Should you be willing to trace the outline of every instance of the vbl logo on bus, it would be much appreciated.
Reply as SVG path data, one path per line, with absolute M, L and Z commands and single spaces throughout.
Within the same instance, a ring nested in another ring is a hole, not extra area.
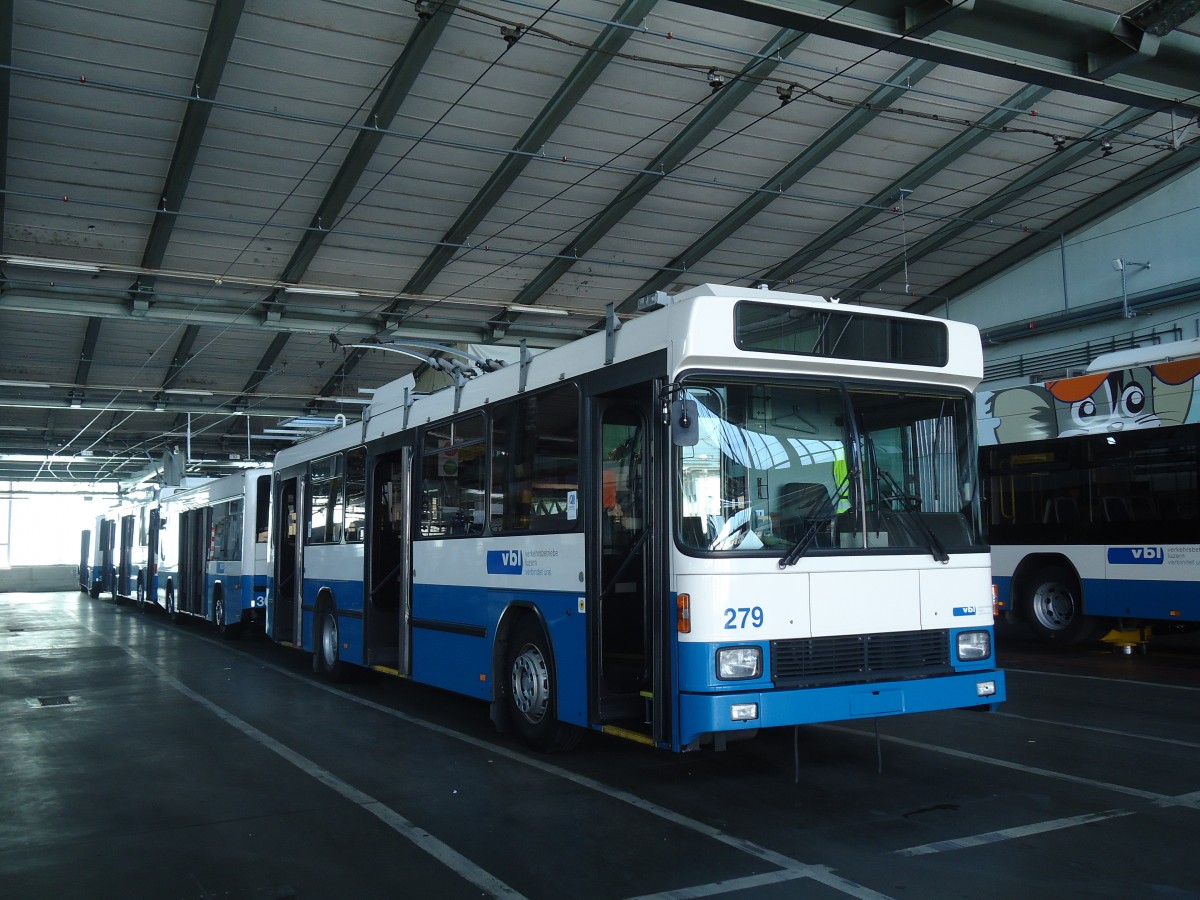
M 521 575 L 523 571 L 523 552 L 519 550 L 498 550 L 487 552 L 487 574 Z
M 1138 547 L 1109 547 L 1107 554 L 1108 564 L 1133 565 L 1162 565 L 1165 560 L 1165 552 L 1163 548 L 1158 546 L 1142 546 Z

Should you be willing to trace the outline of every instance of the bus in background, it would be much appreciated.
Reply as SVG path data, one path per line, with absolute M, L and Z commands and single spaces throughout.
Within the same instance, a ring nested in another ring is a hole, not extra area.
M 81 539 L 80 589 L 94 599 L 99 598 L 102 593 L 112 593 L 115 584 L 116 520 L 107 513 L 96 516 L 94 528 L 83 531 Z
M 270 467 L 256 467 L 171 494 L 161 503 L 161 560 L 153 600 L 174 618 L 183 615 L 209 620 L 223 636 L 233 636 L 244 626 L 263 623 L 270 580 L 267 547 L 271 482 Z
M 487 701 L 495 723 L 539 750 L 565 749 L 587 728 L 679 752 L 728 742 L 770 727 L 992 705 L 1004 699 L 1006 685 L 993 653 L 991 578 L 978 501 L 973 390 L 983 371 L 978 331 L 968 324 L 827 303 L 819 298 L 708 285 L 672 298 L 655 294 L 648 313 L 622 323 L 610 310 L 604 331 L 503 367 L 467 379 L 459 370 L 453 386 L 418 397 L 410 377 L 378 389 L 360 427 L 342 428 L 284 450 L 276 456 L 272 520 L 273 588 L 266 618 L 270 637 L 312 653 L 316 670 L 335 680 L 351 665 L 371 668 Z
M 1082 375 L 979 393 L 981 466 L 986 518 L 999 601 L 1010 617 L 1025 622 L 1039 638 L 1077 644 L 1115 630 L 1135 643 L 1145 641 L 1152 629 L 1200 623 L 1200 545 L 1197 541 L 1200 404 L 1196 380 L 1200 372 L 1200 339 L 1114 352 L 1098 357 Z
M 84 533 L 81 555 L 86 555 L 86 547 L 95 539 L 92 563 L 89 570 L 87 587 L 81 579 L 81 589 L 86 590 L 93 599 L 107 593 L 117 604 L 136 599 L 140 608 L 144 600 L 144 581 L 148 576 L 149 564 L 155 549 L 156 534 L 157 498 L 123 498 L 96 518 L 95 529 Z M 152 510 L 155 522 L 149 521 Z
M 141 609 L 156 595 L 157 561 L 161 559 L 160 530 L 161 506 L 173 493 L 203 484 L 212 479 L 200 477 L 186 477 L 180 486 L 163 486 L 150 489 L 143 495 L 124 497 L 98 517 L 94 529 L 83 531 L 81 542 L 80 587 L 94 599 L 107 592 L 116 603 L 132 601 Z

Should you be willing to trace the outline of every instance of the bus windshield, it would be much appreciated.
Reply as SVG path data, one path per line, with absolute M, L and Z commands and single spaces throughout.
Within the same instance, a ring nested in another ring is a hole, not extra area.
M 684 549 L 706 553 L 782 553 L 789 564 L 805 554 L 872 552 L 928 552 L 942 561 L 948 551 L 982 550 L 972 402 L 968 393 L 868 384 L 722 381 L 709 376 L 684 381 L 685 396 L 696 404 L 698 443 L 678 448 L 676 460 L 678 539 Z

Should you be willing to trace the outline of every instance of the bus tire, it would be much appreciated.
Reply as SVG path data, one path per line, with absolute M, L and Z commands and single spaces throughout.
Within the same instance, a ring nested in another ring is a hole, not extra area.
M 317 632 L 314 636 L 313 650 L 314 656 L 314 671 L 333 683 L 338 683 L 344 680 L 346 672 L 340 656 L 340 637 L 336 612 L 332 605 L 326 603 L 321 606 L 316 619 Z
M 555 714 L 557 703 L 557 685 L 549 650 L 549 642 L 539 624 L 530 616 L 524 616 L 516 625 L 508 641 L 503 681 L 510 723 L 522 740 L 533 749 L 542 752 L 552 752 L 570 749 L 579 741 L 582 731 L 558 720 Z
M 1065 644 L 1078 644 L 1093 638 L 1098 630 L 1098 622 L 1083 613 L 1082 592 L 1078 578 L 1067 567 L 1051 565 L 1036 570 L 1023 581 L 1022 600 L 1023 619 L 1040 640 Z
M 227 613 L 222 589 L 218 588 L 214 591 L 213 600 L 213 607 L 214 625 L 219 636 L 226 639 L 230 639 L 234 637 L 235 631 L 234 627 L 225 622 Z

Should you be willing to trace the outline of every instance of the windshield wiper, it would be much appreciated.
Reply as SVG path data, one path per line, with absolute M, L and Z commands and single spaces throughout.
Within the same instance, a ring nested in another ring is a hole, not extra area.
M 848 469 L 842 480 L 816 511 L 811 520 L 805 532 L 786 554 L 778 561 L 778 567 L 782 569 L 792 566 L 805 554 L 815 539 L 823 524 L 828 522 L 831 514 L 846 492 L 853 477 L 857 478 L 857 471 Z
M 893 491 L 892 498 L 898 500 L 901 505 L 901 511 L 907 515 L 906 521 L 914 524 L 925 540 L 928 549 L 935 560 L 942 563 L 947 563 L 950 557 L 942 544 L 923 518 L 910 495 L 905 494 L 890 473 L 877 466 L 875 470 L 878 479 L 884 483 Z

